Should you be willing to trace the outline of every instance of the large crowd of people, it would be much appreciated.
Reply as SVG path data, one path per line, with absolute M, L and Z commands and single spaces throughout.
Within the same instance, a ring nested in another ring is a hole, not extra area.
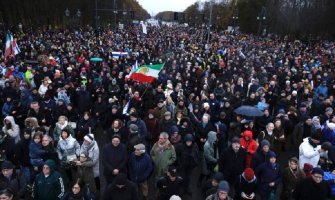
M 143 35 L 141 27 L 136 26 L 114 30 L 101 28 L 97 30 L 88 26 L 72 30 L 26 29 L 13 32 L 21 53 L 7 57 L 1 50 L 0 79 L 2 130 L 0 136 L 0 158 L 1 162 L 0 187 L 0 199 L 7 199 L 70 200 L 77 199 L 167 200 L 186 199 L 226 200 L 231 199 L 257 199 L 266 200 L 283 199 L 310 200 L 331 198 L 335 177 L 335 115 L 333 111 L 335 103 L 335 43 L 324 39 L 314 39 L 298 40 L 294 38 L 271 35 L 265 37 L 243 34 L 230 34 L 213 31 L 209 37 L 202 29 L 180 26 L 148 27 L 148 33 Z M 164 64 L 158 78 L 150 83 L 144 83 L 131 79 L 129 75 L 136 64 L 141 65 Z M 243 105 L 252 106 L 262 112 L 262 116 L 255 117 L 235 114 L 234 110 Z M 200 192 L 200 196 L 195 196 L 194 186 Z M 1 45 L 5 44 L 4 36 Z

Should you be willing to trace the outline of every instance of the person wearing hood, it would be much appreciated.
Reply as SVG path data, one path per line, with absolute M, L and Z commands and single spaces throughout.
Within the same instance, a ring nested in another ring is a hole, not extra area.
M 319 132 L 318 132 L 309 137 L 305 138 L 299 147 L 299 160 L 300 168 L 302 169 L 305 163 L 309 163 L 310 164 L 314 167 L 317 167 L 320 157 L 320 153 L 324 152 L 324 151 L 321 147 L 320 143 L 322 138 L 322 134 Z
M 235 194 L 235 198 L 233 199 L 240 200 L 252 200 L 256 199 L 257 181 L 257 179 L 255 175 L 254 170 L 250 168 L 246 168 L 240 176 L 236 183 L 235 188 L 236 193 Z
M 244 131 L 241 138 L 240 139 L 240 143 L 242 148 L 244 148 L 247 153 L 246 162 L 246 167 L 250 167 L 251 166 L 251 162 L 252 158 L 256 151 L 258 146 L 256 142 L 253 138 L 253 133 L 251 131 L 247 130 L 245 131 Z
M 179 135 L 179 130 L 177 126 L 175 125 L 173 126 L 172 126 L 169 132 L 170 137 L 169 138 L 169 139 L 171 143 L 172 144 L 176 147 L 178 144 L 182 143 L 182 138 L 180 134 Z
M 184 142 L 183 143 L 179 143 L 176 147 L 176 152 L 178 165 L 180 174 L 184 181 L 183 182 L 184 191 L 189 191 L 188 188 L 191 176 L 194 169 L 199 163 L 200 156 L 199 155 L 199 150 L 197 145 L 194 141 L 194 138 L 192 134 L 186 134 L 184 138 Z
M 12 98 L 9 96 L 7 97 L 6 98 L 6 99 L 2 107 L 2 113 L 3 117 L 5 117 L 11 114 L 12 110 L 14 106 Z
M 17 144 L 20 140 L 20 128 L 15 122 L 14 118 L 11 116 L 6 116 L 4 119 L 4 125 L 2 129 L 3 132 L 8 135 L 15 140 L 15 144 Z
M 292 194 L 298 182 L 305 178 L 306 175 L 305 174 L 303 170 L 299 168 L 299 162 L 297 158 L 295 157 L 293 157 L 289 159 L 288 163 L 288 167 L 284 169 L 283 173 L 282 182 L 283 187 L 282 192 L 280 198 L 281 199 L 283 200 L 292 199 Z
M 93 165 L 93 174 L 95 182 L 96 188 L 99 192 L 100 190 L 100 177 L 99 158 L 99 154 L 100 154 L 98 145 L 95 139 L 93 134 L 89 134 L 84 136 L 84 141 L 82 145 L 81 144 L 80 152 L 86 154 L 87 152 L 87 158 L 91 160 Z
M 204 156 L 206 164 L 207 170 L 207 177 L 209 177 L 213 175 L 215 166 L 217 165 L 219 160 L 219 156 L 216 144 L 217 138 L 217 133 L 213 131 L 210 131 L 208 134 L 207 139 L 204 146 Z
M 323 180 L 324 176 L 324 172 L 322 169 L 318 168 L 314 167 L 316 168 L 313 168 L 311 177 L 308 177 L 298 182 L 294 190 L 292 195 L 294 200 L 323 200 L 330 199 L 331 197 L 331 189 L 330 185 L 327 181 Z
M 322 135 L 322 141 L 327 142 L 325 141 L 332 143 L 330 144 L 335 145 L 335 123 L 331 122 L 333 121 L 327 120 L 325 124 L 323 125 L 321 129 Z
M 63 180 L 59 172 L 55 170 L 56 165 L 55 161 L 51 160 L 48 160 L 44 163 L 42 172 L 40 172 L 37 176 L 33 185 L 33 187 L 32 191 L 33 191 L 32 195 L 34 199 L 40 199 L 57 200 L 61 199 L 63 196 L 65 191 L 64 188 Z
M 127 179 L 127 175 L 123 173 L 121 173 L 116 176 L 115 181 L 107 186 L 102 197 L 102 200 L 138 200 L 138 192 L 135 184 Z
M 150 176 L 153 169 L 152 162 L 152 161 L 148 153 L 146 153 L 146 148 L 144 144 L 140 143 L 141 144 L 138 144 L 133 147 L 135 150 L 131 153 L 128 164 L 129 174 L 129 176 L 130 180 L 134 182 L 138 187 L 144 200 L 148 200 L 148 180 Z
M 66 130 L 68 129 L 63 129 L 61 133 L 61 135 L 57 144 L 57 147 L 58 157 L 61 162 L 61 167 L 63 168 L 67 175 L 69 183 L 73 181 L 76 173 L 75 171 L 75 167 L 72 165 L 74 161 L 77 161 L 80 154 L 80 146 L 77 140 L 71 136 L 70 131 Z
M 276 195 L 276 193 L 277 187 L 281 180 L 281 176 L 280 167 L 277 163 L 276 160 L 277 155 L 273 152 L 270 152 L 268 156 L 268 160 L 267 161 L 256 168 L 255 173 L 258 180 L 258 192 L 262 200 L 274 199 Z
M 210 179 L 206 181 L 206 182 L 202 187 L 203 195 L 204 193 L 205 197 L 209 196 L 216 193 L 218 185 L 220 182 L 220 181 L 224 180 L 224 176 L 223 173 L 219 172 L 216 172 Z
M 268 156 L 270 152 L 273 152 L 270 149 L 270 144 L 268 140 L 262 140 L 257 150 L 253 156 L 251 162 L 251 168 L 254 170 L 260 165 L 268 160 Z
M 241 148 L 240 139 L 236 137 L 234 137 L 231 141 L 231 146 L 227 148 L 225 150 L 220 158 L 219 163 L 219 170 L 225 175 L 225 179 L 230 185 L 234 185 L 236 182 L 240 174 L 242 173 L 245 168 L 246 164 L 246 158 L 247 154 L 245 150 L 246 149 Z
M 221 181 L 220 181 L 218 185 L 217 190 L 214 194 L 212 194 L 205 199 L 207 200 L 231 200 L 233 199 L 229 196 L 228 195 L 230 191 L 229 183 L 227 181 L 223 180 Z

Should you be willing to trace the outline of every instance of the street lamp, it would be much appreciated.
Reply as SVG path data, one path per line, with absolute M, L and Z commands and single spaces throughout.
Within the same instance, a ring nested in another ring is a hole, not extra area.
M 76 14 L 79 19 L 81 16 L 81 11 L 78 9 Z
M 65 16 L 68 17 L 70 16 L 70 12 L 68 8 L 66 8 L 65 12 Z
M 260 12 L 257 17 L 257 21 L 259 21 L 259 25 L 258 34 L 266 35 L 266 29 L 265 25 L 266 19 L 266 8 L 263 6 L 261 11 Z
M 233 34 L 235 34 L 236 26 L 236 21 L 238 21 L 238 15 L 239 14 L 235 13 L 232 18 L 233 20 Z

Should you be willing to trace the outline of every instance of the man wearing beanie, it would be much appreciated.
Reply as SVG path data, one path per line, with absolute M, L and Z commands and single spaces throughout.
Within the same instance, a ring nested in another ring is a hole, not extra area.
M 127 123 L 127 127 L 129 131 L 129 129 L 131 124 L 133 124 L 137 125 L 138 129 L 138 134 L 142 140 L 143 141 L 145 141 L 146 140 L 148 135 L 147 128 L 144 121 L 137 115 L 139 114 L 135 112 L 130 114 L 130 119 Z
M 246 151 L 241 147 L 240 143 L 240 139 L 236 137 L 234 137 L 231 142 L 231 146 L 226 149 L 220 157 L 219 160 L 219 170 L 224 173 L 225 179 L 230 185 L 235 185 L 235 183 L 239 176 L 243 171 L 246 165 Z
M 228 182 L 223 180 L 222 182 L 221 180 L 218 186 L 217 191 L 216 193 L 211 195 L 206 198 L 206 200 L 232 200 L 232 198 L 228 196 L 228 195 L 230 188 Z
M 239 200 L 243 200 L 250 199 L 248 200 L 256 199 L 256 195 L 255 197 L 257 186 L 257 179 L 252 168 L 246 168 L 239 178 L 236 185 L 236 191 L 234 199 Z
M 331 189 L 330 184 L 323 180 L 324 173 L 322 169 L 318 168 L 313 168 L 311 177 L 308 177 L 299 182 L 293 192 L 293 198 L 296 200 L 325 200 L 331 198 Z
M 121 173 L 125 173 L 126 172 L 127 152 L 126 147 L 124 144 L 120 143 L 121 141 L 121 136 L 116 134 L 112 136 L 112 141 L 104 146 L 102 150 L 102 156 L 101 156 L 103 167 L 104 165 L 104 175 L 108 184 L 112 183 L 117 175 Z
M 251 164 L 251 168 L 254 170 L 260 165 L 268 160 L 268 155 L 271 151 L 270 148 L 270 144 L 268 140 L 264 139 L 265 140 L 262 140 L 258 148 L 252 158 Z
M 320 132 L 316 132 L 309 137 L 305 138 L 299 147 L 299 159 L 300 167 L 302 170 L 305 163 L 310 163 L 313 167 L 317 167 L 320 157 L 320 153 L 324 151 L 319 144 L 322 138 L 322 136 Z
M 102 200 L 138 200 L 138 192 L 135 184 L 127 179 L 127 175 L 123 173 L 121 173 L 116 176 L 114 181 L 112 182 L 114 183 L 109 184 L 105 190 L 103 195 Z

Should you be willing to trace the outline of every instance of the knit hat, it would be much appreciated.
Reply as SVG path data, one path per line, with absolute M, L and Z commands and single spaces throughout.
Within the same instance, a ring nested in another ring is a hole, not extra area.
M 329 142 L 324 142 L 323 144 L 322 142 L 321 149 L 328 151 L 330 151 L 332 148 L 332 144 Z
M 4 161 L 1 166 L 1 169 L 14 169 L 14 166 L 12 162 L 10 161 Z
M 138 118 L 139 117 L 137 112 L 132 112 L 130 115 L 130 117 Z
M 288 160 L 290 161 L 294 161 L 292 162 L 298 163 L 298 158 L 297 157 L 293 157 Z
M 270 144 L 268 140 L 264 139 L 261 141 L 261 147 L 262 149 L 265 145 L 266 146 L 270 147 Z
M 253 169 L 249 168 L 246 168 L 243 173 L 246 180 L 249 181 L 253 180 L 255 174 L 254 173 Z
M 219 186 L 218 184 L 217 191 L 220 192 L 227 192 L 228 194 L 230 187 L 229 189 L 229 185 L 228 182 L 223 180 L 224 181 L 220 181 Z
M 305 163 L 303 167 L 303 169 L 305 172 L 309 172 L 313 170 L 313 166 L 309 163 Z
M 122 173 L 118 174 L 115 178 L 115 185 L 125 185 L 127 182 L 127 178 L 126 174 Z
M 315 132 L 311 135 L 311 139 L 318 140 L 316 141 L 321 141 L 322 137 L 322 136 L 321 132 L 317 131 Z
M 178 133 L 179 131 L 178 127 L 174 125 L 174 126 L 171 127 L 169 133 L 171 135 L 175 133 Z
M 268 153 L 268 157 L 269 159 L 273 157 L 276 158 L 277 156 L 275 152 L 271 151 Z
M 84 136 L 84 140 L 89 141 L 87 142 L 92 143 L 94 140 L 94 135 L 92 134 L 88 134 Z
M 193 143 L 194 139 L 192 134 L 186 134 L 184 138 L 184 141 L 187 142 L 188 141 L 192 141 Z
M 219 172 L 216 172 L 213 176 L 213 180 L 217 181 L 218 182 L 219 182 L 224 179 L 224 177 L 223 173 Z
M 169 173 L 172 177 L 176 177 L 177 175 L 177 168 L 174 166 L 169 166 L 168 171 Z
M 180 197 L 176 195 L 172 195 L 169 200 L 182 200 L 181 197 Z
M 324 175 L 324 171 L 320 168 L 315 167 L 314 169 L 313 167 L 312 174 L 319 174 L 323 176 Z
M 238 137 L 234 137 L 231 141 L 232 145 L 233 143 L 237 143 L 240 144 L 240 139 Z
M 121 136 L 118 134 L 114 134 L 112 137 L 112 141 L 114 138 L 119 138 L 117 139 L 121 140 Z
M 333 108 L 329 107 L 328 107 L 324 110 L 326 111 L 324 112 L 333 111 Z
M 129 128 L 130 133 L 137 133 L 138 131 L 138 126 L 135 124 L 131 124 L 130 123 Z

